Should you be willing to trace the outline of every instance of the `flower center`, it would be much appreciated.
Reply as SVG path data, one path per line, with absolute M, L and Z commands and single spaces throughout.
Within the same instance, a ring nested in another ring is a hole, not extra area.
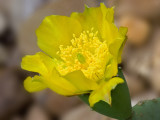
M 71 45 L 66 47 L 65 47 L 62 45 L 60 45 L 60 51 L 57 52 L 57 53 L 63 61 L 59 62 L 61 61 L 55 60 L 57 61 L 56 68 L 59 72 L 61 75 L 65 75 L 69 73 L 77 70 L 81 70 L 85 76 L 89 79 L 97 81 L 98 80 L 102 79 L 104 76 L 106 65 L 109 58 L 108 57 L 109 52 L 108 51 L 108 47 L 106 43 L 107 42 L 101 42 L 98 36 L 98 31 L 94 32 L 93 33 L 93 28 L 89 31 L 84 31 L 79 35 L 81 36 L 77 37 L 73 34 L 73 38 L 71 41 Z

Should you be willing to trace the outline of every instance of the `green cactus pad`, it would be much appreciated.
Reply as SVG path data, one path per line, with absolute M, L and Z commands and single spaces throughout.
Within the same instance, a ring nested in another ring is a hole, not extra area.
M 160 98 L 156 99 L 150 100 L 140 102 L 136 105 L 133 107 L 132 119 L 131 117 L 130 120 L 160 120 Z

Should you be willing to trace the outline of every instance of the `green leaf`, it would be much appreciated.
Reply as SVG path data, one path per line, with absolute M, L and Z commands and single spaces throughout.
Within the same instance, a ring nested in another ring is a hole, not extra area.
M 97 112 L 107 116 L 121 120 L 123 120 L 129 118 L 131 114 L 131 103 L 128 87 L 126 81 L 125 82 L 125 83 L 117 85 L 117 87 L 113 90 L 112 91 L 112 104 L 111 106 L 107 103 L 103 101 L 101 101 L 95 104 L 93 108 L 92 109 Z M 86 95 L 82 95 L 78 96 L 86 103 L 89 104 L 88 100 L 89 96 L 88 94 L 84 94 Z M 125 79 L 122 72 L 120 68 L 119 67 L 119 71 L 118 73 L 119 77 L 120 77 L 125 80 Z
M 133 107 L 133 111 L 132 118 L 128 119 L 131 120 L 160 120 L 160 98 L 156 99 L 144 101 L 139 102 L 138 104 Z

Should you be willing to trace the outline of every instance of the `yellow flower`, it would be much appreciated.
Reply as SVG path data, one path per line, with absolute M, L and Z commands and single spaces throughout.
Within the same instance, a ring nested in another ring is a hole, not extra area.
M 121 27 L 119 29 L 115 26 L 114 21 L 114 12 L 113 8 L 107 8 L 102 2 L 99 7 L 95 8 L 91 8 L 85 7 L 85 11 L 82 13 L 72 13 L 70 17 L 54 15 L 46 17 L 36 32 L 38 39 L 38 45 L 43 52 L 40 52 L 34 55 L 30 55 L 26 56 L 22 59 L 21 67 L 26 70 L 36 72 L 40 74 L 33 77 L 28 77 L 24 82 L 25 89 L 31 92 L 39 91 L 44 89 L 49 88 L 59 94 L 67 96 L 70 96 L 88 93 L 90 94 L 89 101 L 91 107 L 93 107 L 95 103 L 99 102 L 101 100 L 111 104 L 111 90 L 115 88 L 119 84 L 124 82 L 122 78 L 116 77 L 118 70 L 118 65 L 121 61 L 121 55 L 123 47 L 126 37 L 127 28 Z

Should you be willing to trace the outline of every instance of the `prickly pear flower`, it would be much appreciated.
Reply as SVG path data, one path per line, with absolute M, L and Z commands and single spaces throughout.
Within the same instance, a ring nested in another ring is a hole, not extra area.
M 36 53 L 35 55 L 29 55 L 25 56 L 22 60 L 21 67 L 26 70 L 36 72 L 40 74 L 33 77 L 27 77 L 24 83 L 25 89 L 30 92 L 40 91 L 46 88 L 49 88 L 59 94 L 66 96 L 70 96 L 84 94 L 90 94 L 89 101 L 91 107 L 93 107 L 95 103 L 99 102 L 101 100 L 111 104 L 111 91 L 119 84 L 124 83 L 123 79 L 116 77 L 118 70 L 118 65 L 121 61 L 121 55 L 124 44 L 126 37 L 127 28 L 121 27 L 119 29 L 115 26 L 114 21 L 114 8 L 108 8 L 101 2 L 100 7 L 92 8 L 85 7 L 84 13 L 72 13 L 70 17 L 54 15 L 49 16 L 45 18 L 36 32 L 38 40 L 38 45 L 43 52 Z

